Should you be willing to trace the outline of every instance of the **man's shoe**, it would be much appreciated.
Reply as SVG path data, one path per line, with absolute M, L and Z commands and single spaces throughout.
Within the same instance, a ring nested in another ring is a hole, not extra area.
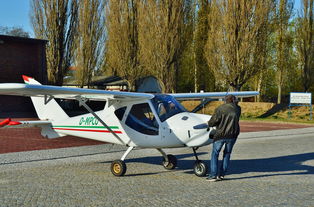
M 218 181 L 217 177 L 208 177 L 207 176 L 206 181 L 212 182 L 214 182 Z
M 220 180 L 224 180 L 224 176 L 218 176 L 219 181 Z

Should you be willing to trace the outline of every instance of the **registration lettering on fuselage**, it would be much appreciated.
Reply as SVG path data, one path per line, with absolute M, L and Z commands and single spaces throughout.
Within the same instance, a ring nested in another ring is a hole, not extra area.
M 79 122 L 79 125 L 87 125 L 91 126 L 90 125 L 94 126 L 98 125 L 98 121 L 99 122 L 95 117 L 82 117 Z

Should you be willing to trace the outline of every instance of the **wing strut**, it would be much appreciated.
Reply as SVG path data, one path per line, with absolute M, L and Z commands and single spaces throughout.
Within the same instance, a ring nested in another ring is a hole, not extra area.
M 210 102 L 213 100 L 211 99 L 203 99 L 201 103 L 198 105 L 192 110 L 190 111 L 193 113 L 195 113 L 201 109 Z
M 105 123 L 86 103 L 87 99 L 80 96 L 77 96 L 75 97 L 78 102 L 79 100 L 79 104 L 81 105 L 97 119 L 105 128 L 109 131 L 120 141 L 122 145 L 128 146 L 128 144 L 124 143 L 122 139 Z

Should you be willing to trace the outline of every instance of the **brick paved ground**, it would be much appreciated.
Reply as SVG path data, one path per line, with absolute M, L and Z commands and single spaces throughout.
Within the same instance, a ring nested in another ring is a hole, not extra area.
M 240 121 L 241 132 L 248 132 L 267 131 L 277 130 L 290 129 L 298 129 L 302 128 L 313 127 L 313 124 L 296 124 L 284 123 L 264 122 L 246 121 Z
M 3 153 L 15 152 L 36 150 L 60 148 L 80 146 L 93 145 L 104 144 L 102 142 L 80 138 L 72 136 L 68 136 L 60 138 L 54 139 L 49 139 L 43 138 L 40 134 L 40 128 L 18 128 L 10 129 L 0 129 L 0 154 Z M 241 132 L 246 132 L 263 131 L 284 129 L 299 128 L 303 128 L 308 127 L 311 125 L 293 124 L 269 123 L 262 122 L 258 122 L 240 121 L 241 128 Z M 12 119 L 15 120 L 35 120 L 33 119 L 27 119 Z
M 18 129 L 0 129 L 0 154 L 3 153 L 27 151 L 35 150 L 50 149 L 80 146 L 92 145 L 103 144 L 103 142 L 95 141 L 72 136 L 67 136 L 55 139 L 51 139 L 43 138 L 40 134 L 40 128 L 20 128 Z
M 131 152 L 126 161 L 128 170 L 124 177 L 114 177 L 110 171 L 110 164 L 112 160 L 120 158 L 124 151 L 122 146 L 99 145 L 59 149 L 0 154 L 0 207 L 7 207 L 49 206 L 66 207 L 78 206 L 121 207 L 144 206 L 155 207 L 165 206 L 169 207 L 214 206 L 231 207 L 235 206 L 244 207 L 272 207 L 276 206 L 289 207 L 314 207 L 314 144 L 313 139 L 314 127 L 295 130 L 279 130 L 267 132 L 253 132 L 241 134 L 233 152 L 230 171 L 225 181 L 210 183 L 203 178 L 196 177 L 191 170 L 195 159 L 191 149 L 186 148 L 174 149 L 166 149 L 166 152 L 174 154 L 178 159 L 178 165 L 175 170 L 167 171 L 160 165 L 161 155 L 155 150 L 147 149 L 135 150 Z M 210 145 L 199 149 L 200 159 L 209 160 Z

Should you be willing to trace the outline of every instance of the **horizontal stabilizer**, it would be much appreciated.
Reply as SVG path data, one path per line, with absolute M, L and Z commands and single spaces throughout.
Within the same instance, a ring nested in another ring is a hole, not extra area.
M 11 118 L 8 118 L 1 122 L 0 123 L 0 129 L 1 127 L 4 128 L 12 127 L 19 128 L 36 127 L 41 127 L 43 125 L 51 125 L 51 122 L 49 121 L 12 121 Z
M 36 127 L 40 127 L 41 129 L 41 134 L 43 137 L 50 138 L 56 138 L 65 136 L 64 134 L 58 133 L 54 130 L 52 129 L 51 124 L 53 124 L 49 121 L 12 121 L 11 118 L 8 118 L 0 122 L 0 128 L 23 128 Z

